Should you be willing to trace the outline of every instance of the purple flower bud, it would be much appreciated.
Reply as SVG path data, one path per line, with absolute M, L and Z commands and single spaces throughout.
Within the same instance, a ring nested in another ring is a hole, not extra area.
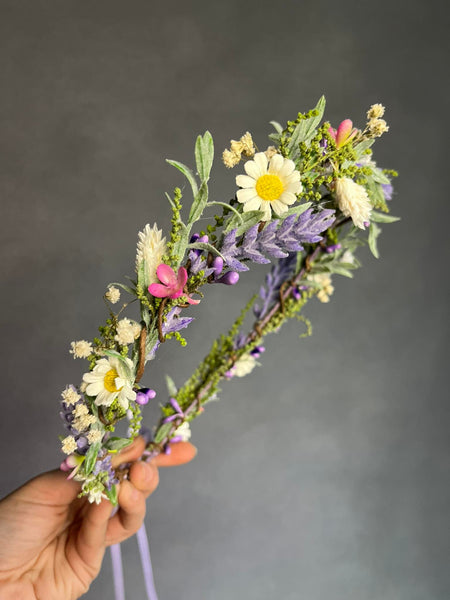
M 300 288 L 294 287 L 292 291 L 292 296 L 293 296 L 296 301 L 297 299 L 297 301 L 301 299 L 301 293 L 299 289 Z
M 147 389 L 145 393 L 146 396 L 148 400 L 154 399 L 156 396 L 156 391 L 152 389 Z
M 169 444 L 166 444 L 165 448 L 164 449 L 164 454 L 169 455 L 171 454 L 171 448 Z
M 370 226 L 370 222 L 369 221 L 365 221 L 364 224 L 365 227 L 369 227 Z
M 173 415 L 168 416 L 164 418 L 162 422 L 165 424 L 173 421 L 179 417 L 181 415 L 177 414 L 173 414 Z
M 209 242 L 209 238 L 208 235 L 203 235 L 197 239 L 197 242 L 203 243 L 207 243 Z
M 169 403 L 170 401 L 170 403 L 176 412 L 182 415 L 183 413 L 183 412 L 180 406 L 176 400 L 175 398 L 170 398 Z
M 231 369 L 227 371 L 224 375 L 227 380 L 232 379 L 234 377 L 235 369 L 233 366 Z
M 327 247 L 326 249 L 326 253 L 330 254 L 336 251 L 337 250 L 341 249 L 341 247 L 342 247 L 340 243 L 333 245 Z
M 264 351 L 265 353 L 265 347 L 263 346 L 257 346 L 249 353 L 256 358 L 258 358 Z
M 194 233 L 191 237 L 190 239 L 190 243 L 194 243 L 199 240 L 200 236 L 198 233 Z
M 224 262 L 222 258 L 218 256 L 216 256 L 213 261 L 212 266 L 214 269 L 214 274 L 217 278 L 220 275 L 223 269 Z
M 147 404 L 149 400 L 145 392 L 139 391 L 136 395 L 136 403 L 142 406 Z
M 218 283 L 220 283 L 228 285 L 235 285 L 239 280 L 239 273 L 234 271 L 229 271 L 217 280 Z
M 183 438 L 181 438 L 183 437 L 178 435 L 171 438 L 170 443 L 176 443 L 181 442 Z
M 86 437 L 82 436 L 80 437 L 79 437 L 76 443 L 77 443 L 77 446 L 78 450 L 82 450 L 86 448 L 88 445 L 88 441 Z

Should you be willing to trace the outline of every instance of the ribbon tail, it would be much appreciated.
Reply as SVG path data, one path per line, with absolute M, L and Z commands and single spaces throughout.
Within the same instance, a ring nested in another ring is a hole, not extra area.
M 145 584 L 148 600 L 158 600 L 156 592 L 154 580 L 147 533 L 146 530 L 144 522 L 136 534 L 139 549 Z
M 114 586 L 115 596 L 115 600 L 125 600 L 125 592 L 124 583 L 123 568 L 121 550 L 120 543 L 110 546 L 111 559 L 112 563 Z

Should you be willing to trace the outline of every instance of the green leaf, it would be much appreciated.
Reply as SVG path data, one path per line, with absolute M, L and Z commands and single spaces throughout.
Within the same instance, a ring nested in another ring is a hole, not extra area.
M 177 394 L 177 388 L 172 378 L 168 375 L 165 376 L 167 390 L 170 397 L 175 397 Z
M 84 464 L 84 472 L 86 476 L 90 474 L 94 468 L 95 464 L 99 451 L 101 447 L 101 441 L 91 445 L 89 449 L 86 454 L 86 458 Z
M 395 222 L 400 220 L 400 218 L 384 213 L 380 213 L 378 212 L 372 211 L 370 215 L 370 219 L 372 222 L 389 223 Z
M 240 223 L 242 223 L 242 218 L 241 213 L 237 212 L 239 211 L 231 205 L 224 202 L 216 201 L 212 201 L 208 203 L 208 206 L 219 205 L 224 207 L 232 211 L 236 216 L 236 218 L 238 218 Z
M 168 193 L 166 192 L 165 191 L 165 195 L 169 202 L 173 210 L 177 208 L 176 207 L 172 199 Z
M 201 216 L 207 204 L 208 200 L 208 186 L 206 180 L 202 184 L 198 193 L 194 199 L 189 215 L 188 224 L 191 225 L 198 220 Z
M 223 233 L 227 233 L 232 230 L 237 228 L 237 236 L 241 235 L 247 231 L 250 228 L 259 222 L 263 217 L 265 213 L 262 211 L 250 211 L 242 213 L 241 218 L 241 222 L 239 222 L 235 214 L 229 221 Z
M 359 143 L 354 147 L 354 151 L 357 159 L 360 159 L 365 153 L 374 143 L 375 139 L 366 139 Z
M 113 506 L 116 506 L 118 502 L 117 489 L 116 485 L 113 485 L 109 491 L 106 487 L 104 491 L 104 492 L 107 497 Z
M 193 242 L 195 243 L 190 243 L 187 247 L 187 249 L 199 249 L 206 250 L 213 253 L 218 256 L 225 260 L 225 259 L 219 250 L 218 250 L 212 245 L 208 243 L 202 242 Z
M 306 202 L 308 203 L 301 204 L 293 207 L 289 209 L 282 215 L 283 219 L 281 220 L 283 220 L 287 217 L 293 214 L 300 215 L 308 209 L 312 204 L 312 202 Z
M 288 144 L 288 150 L 291 158 L 296 159 L 299 155 L 299 144 L 303 142 L 308 143 L 315 135 L 317 126 L 319 125 L 324 113 L 326 102 L 325 98 L 323 95 L 319 100 L 314 110 L 317 111 L 317 115 L 301 120 L 294 130 L 294 131 Z
M 117 452 L 128 446 L 132 443 L 132 440 L 128 438 L 115 437 L 111 437 L 105 444 L 105 447 L 111 452 Z
M 177 161 L 173 160 L 166 159 L 166 162 L 173 166 L 183 173 L 188 180 L 191 186 L 194 199 L 198 193 L 198 186 L 196 181 L 195 176 L 189 167 Z
M 390 182 L 389 178 L 382 172 L 382 170 L 376 167 L 372 167 L 372 177 L 374 181 L 380 184 L 389 184 Z
M 128 358 L 121 355 L 121 354 L 113 350 L 109 349 L 102 350 L 107 356 L 114 357 L 120 360 L 125 371 L 125 376 L 130 380 L 134 380 L 134 374 L 131 369 L 129 365 L 128 360 L 125 359 Z
M 278 134 L 281 134 L 283 130 L 283 128 L 281 124 L 276 121 L 270 121 L 270 123 L 274 128 Z
M 379 254 L 377 246 L 377 239 L 381 232 L 381 228 L 376 225 L 376 224 L 372 222 L 369 228 L 368 244 L 370 249 L 372 253 L 375 258 L 379 258 Z
M 196 142 L 195 149 L 195 155 L 197 170 L 202 182 L 206 182 L 209 180 L 210 172 L 212 167 L 214 155 L 214 148 L 213 139 L 209 131 L 206 131 L 203 137 L 199 135 Z
M 170 422 L 160 426 L 155 435 L 154 440 L 155 443 L 161 443 L 167 436 L 170 432 L 173 426 L 174 425 Z
M 353 273 L 352 275 L 351 271 L 344 267 L 342 263 L 335 263 L 330 266 L 330 268 L 331 272 L 337 274 L 348 277 L 349 278 L 353 278 Z

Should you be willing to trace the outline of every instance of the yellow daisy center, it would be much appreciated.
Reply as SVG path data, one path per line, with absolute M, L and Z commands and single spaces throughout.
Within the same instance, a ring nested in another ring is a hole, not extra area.
M 118 374 L 117 370 L 113 368 L 113 369 L 109 370 L 104 377 L 104 386 L 106 390 L 112 393 L 117 392 L 119 392 L 122 388 L 119 389 L 116 387 L 115 380 L 118 376 Z
M 282 194 L 284 189 L 283 184 L 280 178 L 276 175 L 266 174 L 260 177 L 259 177 L 256 183 L 256 191 L 258 195 L 262 200 L 269 201 L 273 201 L 278 199 Z

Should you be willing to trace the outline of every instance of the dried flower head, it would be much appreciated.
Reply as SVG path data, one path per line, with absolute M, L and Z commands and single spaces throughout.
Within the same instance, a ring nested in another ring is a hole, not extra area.
M 120 290 L 114 286 L 110 286 L 105 294 L 106 299 L 112 304 L 116 304 L 120 299 Z
M 115 340 L 121 345 L 125 345 L 133 343 L 139 336 L 141 331 L 141 326 L 136 322 L 127 318 L 123 318 L 117 323 Z
M 269 161 L 276 153 L 277 155 L 277 150 L 275 146 L 270 146 L 265 150 L 265 154 Z
M 384 106 L 378 103 L 377 104 L 373 104 L 370 108 L 367 113 L 367 117 L 369 120 L 374 119 L 381 118 L 384 114 L 385 110 Z
M 365 188 L 347 177 L 336 179 L 335 186 L 336 197 L 340 209 L 345 216 L 351 218 L 355 226 L 361 229 L 365 229 L 366 224 L 369 220 L 372 207 Z
M 77 448 L 77 444 L 75 439 L 74 436 L 70 435 L 68 436 L 62 440 L 62 451 L 66 454 L 72 454 Z
M 152 228 L 148 223 L 142 232 L 139 232 L 138 237 L 136 260 L 136 273 L 142 272 L 141 284 L 145 287 L 158 281 L 156 274 L 156 270 L 166 252 L 166 239 L 162 237 L 162 230 L 158 229 L 155 223 Z
M 229 150 L 224 150 L 223 155 L 222 153 L 222 158 L 224 165 L 228 168 L 232 168 L 237 165 L 240 161 L 240 154 L 237 154 Z
M 92 344 L 84 339 L 79 341 L 75 341 L 71 342 L 71 349 L 69 352 L 73 355 L 74 359 L 77 358 L 86 358 L 92 354 L 93 350 Z
M 62 391 L 61 395 L 65 403 L 70 406 L 70 405 L 75 404 L 81 399 L 81 397 L 77 392 L 74 387 L 70 386 L 68 387 Z
M 381 135 L 389 130 L 389 127 L 384 119 L 375 118 L 370 120 L 368 124 L 369 134 L 373 137 L 380 137 Z
M 319 274 L 309 275 L 307 277 L 308 280 L 318 284 L 318 288 L 316 294 L 320 302 L 325 303 L 329 303 L 330 297 L 334 291 L 334 287 L 332 283 L 331 277 L 325 273 L 317 273 Z

